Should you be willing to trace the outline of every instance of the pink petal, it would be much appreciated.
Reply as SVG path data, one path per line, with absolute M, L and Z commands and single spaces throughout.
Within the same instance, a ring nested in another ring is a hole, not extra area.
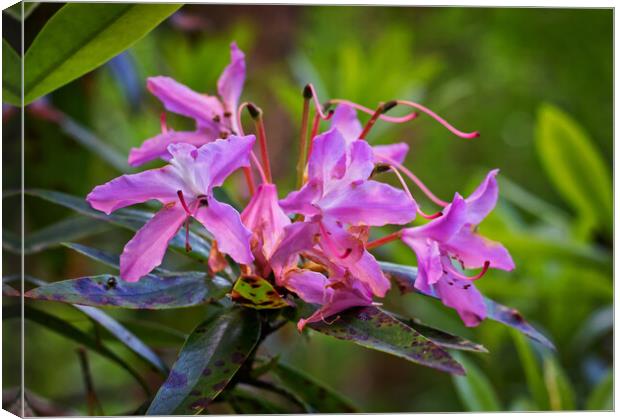
M 443 244 L 444 248 L 458 257 L 464 264 L 468 268 L 482 268 L 485 262 L 490 262 L 490 267 L 510 271 L 514 269 L 515 265 L 508 251 L 500 243 L 493 241 L 473 232 L 471 228 L 465 227 L 455 235 L 447 242 Z
M 246 227 L 252 231 L 262 244 L 262 250 L 265 258 L 269 259 L 281 237 L 286 226 L 292 223 L 279 205 L 276 186 L 272 184 L 261 184 L 242 213 L 241 218 Z
M 328 302 L 335 291 L 328 287 L 329 281 L 323 274 L 308 270 L 295 269 L 287 273 L 284 285 L 286 288 L 295 293 L 304 301 L 313 304 L 323 304 Z
M 237 169 L 250 166 L 250 154 L 255 141 L 255 135 L 247 135 L 242 137 L 233 135 L 225 139 L 220 139 L 202 146 L 197 150 L 196 167 L 201 172 L 196 174 L 203 179 L 204 184 L 209 188 L 221 186 L 226 178 Z
M 368 179 L 374 169 L 373 152 L 371 148 L 365 140 L 356 140 L 349 145 L 349 161 L 347 165 L 346 172 L 343 178 L 343 182 L 347 182 L 347 183 L 359 181 L 364 181 Z
M 443 304 L 456 310 L 466 326 L 471 327 L 478 326 L 480 322 L 486 318 L 486 306 L 482 295 L 471 282 L 454 278 L 446 274 L 434 287 Z
M 364 251 L 361 258 L 352 264 L 347 261 L 344 263 L 347 267 L 351 275 L 368 286 L 374 295 L 381 297 L 385 296 L 390 287 L 390 282 L 383 273 L 377 261 L 373 255 L 367 251 Z
M 381 226 L 388 224 L 405 224 L 413 220 L 416 215 L 416 204 L 409 198 L 405 192 L 389 185 L 374 181 L 367 181 L 360 184 L 353 183 L 346 187 L 335 190 L 319 201 L 318 205 L 320 206 L 325 217 L 331 217 L 345 224 L 358 225 Z
M 236 114 L 238 104 L 242 91 L 246 74 L 245 54 L 237 47 L 236 43 L 233 42 L 230 47 L 231 53 L 231 62 L 224 70 L 218 81 L 218 91 L 227 111 Z
M 162 76 L 152 77 L 147 79 L 147 87 L 151 93 L 157 97 L 168 111 L 182 115 L 196 120 L 200 126 L 211 127 L 216 127 L 218 124 L 213 121 L 213 118 L 222 114 L 222 108 L 217 98 L 198 93 L 171 78 Z
M 344 138 L 338 131 L 332 129 L 324 133 L 315 137 L 313 141 L 312 152 L 309 158 L 308 165 L 308 175 L 309 181 L 317 180 L 324 190 L 329 183 L 342 178 L 346 169 L 346 146 Z
M 132 148 L 130 152 L 128 161 L 131 166 L 138 166 L 155 159 L 160 158 L 169 159 L 171 156 L 167 149 L 168 145 L 176 143 L 187 143 L 198 147 L 215 139 L 216 137 L 207 134 L 203 132 L 195 131 L 175 131 L 169 130 L 168 132 L 160 134 L 144 141 L 139 148 Z
M 253 257 L 250 247 L 250 241 L 251 233 L 242 223 L 239 213 L 232 206 L 218 201 L 209 197 L 207 206 L 200 206 L 194 216 L 214 237 L 218 243 L 218 247 L 220 251 L 229 255 L 237 262 L 243 264 L 249 264 L 253 261 Z
M 498 197 L 498 186 L 496 176 L 500 170 L 496 169 L 489 172 L 483 182 L 478 187 L 466 200 L 468 209 L 467 222 L 473 225 L 477 225 L 492 211 L 496 204 Z
M 418 227 L 410 228 L 403 230 L 403 239 L 408 237 L 412 239 L 421 238 L 429 238 L 437 241 L 441 243 L 446 242 L 464 226 L 467 220 L 467 205 L 464 199 L 457 193 L 454 198 L 452 203 L 443 210 L 443 215 L 422 226 Z
M 372 148 L 376 163 L 383 163 L 390 164 L 389 161 L 384 161 L 383 156 L 400 164 L 403 163 L 409 150 L 408 144 L 404 143 L 396 143 L 394 144 L 373 146 Z
M 177 200 L 177 190 L 183 189 L 183 183 L 171 166 L 166 166 L 162 168 L 149 170 L 140 173 L 128 175 L 123 175 L 93 189 L 86 198 L 87 202 L 94 208 L 108 214 L 120 208 L 144 202 L 153 199 L 158 200 L 164 204 Z
M 321 192 L 321 186 L 317 180 L 309 180 L 300 190 L 291 192 L 288 196 L 280 201 L 280 205 L 284 211 L 291 214 L 296 213 L 302 214 L 309 217 L 313 216 L 319 213 L 319 209 L 313 204 L 320 198 Z
M 331 119 L 331 128 L 336 128 L 342 135 L 347 143 L 357 140 L 362 131 L 362 126 L 358 119 L 356 110 L 351 106 L 344 104 L 338 104 Z
M 166 252 L 169 241 L 173 238 L 185 220 L 187 216 L 182 207 L 178 203 L 171 206 L 165 206 L 152 217 L 134 236 L 126 245 L 120 257 L 120 270 L 121 278 L 127 281 L 132 282 L 138 281 L 142 277 L 148 274 L 151 270 L 160 265 Z
M 277 283 L 281 284 L 283 272 L 296 266 L 298 259 L 298 253 L 310 249 L 315 245 L 318 232 L 318 228 L 317 223 L 311 222 L 296 222 L 285 227 L 283 238 L 279 243 L 272 255 L 270 262 L 275 275 Z
M 427 291 L 429 286 L 437 282 L 443 275 L 443 270 L 438 243 L 436 241 L 428 239 L 412 239 L 409 237 L 403 237 L 403 242 L 409 246 L 414 251 L 416 255 L 418 267 L 418 275 L 416 281 L 416 286 L 423 291 Z

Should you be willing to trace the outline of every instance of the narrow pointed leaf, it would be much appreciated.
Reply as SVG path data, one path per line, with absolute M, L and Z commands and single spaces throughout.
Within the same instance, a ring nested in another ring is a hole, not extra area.
M 108 215 L 102 212 L 92 209 L 84 199 L 59 192 L 39 189 L 27 189 L 25 193 L 65 207 L 92 218 L 107 221 L 133 231 L 140 229 L 153 215 L 153 213 L 125 208 Z M 170 243 L 171 248 L 175 249 L 179 253 L 186 254 L 200 262 L 207 262 L 210 252 L 210 246 L 209 242 L 199 235 L 190 231 L 190 242 L 192 246 L 192 251 L 186 253 L 185 246 L 185 233 L 180 230 Z
M 128 364 L 121 358 L 90 335 L 85 333 L 74 326 L 55 316 L 31 307 L 25 307 L 24 314 L 25 318 L 49 329 L 92 350 L 116 363 L 124 369 L 135 378 L 148 395 L 149 392 L 148 387 L 140 375 Z M 6 319 L 21 319 L 21 306 L 10 306 L 3 308 L 3 317 Z
M 234 411 L 239 414 L 251 414 L 255 415 L 266 414 L 282 414 L 291 413 L 291 412 L 282 407 L 275 404 L 258 395 L 236 388 L 227 399 L 227 400 L 231 405 Z
M 589 395 L 586 404 L 586 410 L 613 410 L 614 406 L 614 378 L 613 369 L 610 369 L 604 377 L 592 391 Z
M 148 415 L 197 414 L 203 411 L 219 394 L 227 385 L 257 344 L 260 334 L 260 324 L 256 311 L 237 308 L 224 310 L 212 316 L 196 328 L 187 339 L 167 379 L 159 389 L 147 412 Z
M 2 99 L 3 103 L 8 103 L 17 106 L 21 106 L 21 60 L 19 55 L 5 39 L 2 39 L 2 60 L 3 64 L 2 69 Z
M 408 326 L 374 306 L 350 309 L 341 313 L 334 319 L 327 322 L 318 322 L 307 324 L 313 329 L 321 333 L 335 337 L 339 339 L 351 341 L 359 345 L 372 349 L 388 353 L 405 359 L 409 361 L 450 373 L 461 375 L 465 373 L 461 365 L 457 362 L 443 349 Z
M 541 333 L 528 323 L 516 309 L 510 308 L 485 297 L 485 302 L 487 309 L 487 317 L 511 327 L 517 330 L 532 339 L 541 343 L 551 349 L 555 350 L 555 346 Z M 387 262 L 379 262 L 384 273 L 396 283 L 402 293 L 414 292 L 429 296 L 438 299 L 439 297 L 433 293 L 426 294 L 414 287 L 415 280 L 417 276 L 417 268 L 408 266 L 395 264 Z
M 283 363 L 278 363 L 269 371 L 277 377 L 280 383 L 297 397 L 310 407 L 312 412 L 321 413 L 354 413 L 359 411 L 352 403 L 332 389 L 304 373 L 294 368 Z
M 490 381 L 482 371 L 465 357 L 461 355 L 455 355 L 456 359 L 465 366 L 467 372 L 467 376 L 453 376 L 452 379 L 460 399 L 467 410 L 471 412 L 488 411 L 500 411 L 502 410 L 496 393 Z
M 523 336 L 513 331 L 511 334 L 513 338 L 525 376 L 530 394 L 535 401 L 539 410 L 545 410 L 549 409 L 549 400 L 544 381 L 542 371 L 539 364 L 530 342 L 523 338 Z
M 235 283 L 231 295 L 232 300 L 236 303 L 240 305 L 256 309 L 275 309 L 289 306 L 286 302 L 278 293 L 272 285 L 266 280 L 257 276 L 241 276 Z
M 71 3 L 64 6 L 48 20 L 30 46 L 25 56 L 24 93 L 26 104 L 64 85 L 101 65 L 129 47 L 153 29 L 162 21 L 179 8 L 182 4 L 125 4 L 121 3 L 111 4 Z
M 142 341 L 116 320 L 97 308 L 93 307 L 74 305 L 74 307 L 82 312 L 107 330 L 126 346 L 157 369 L 160 373 L 167 374 L 168 369 L 161 359 L 146 345 Z
M 114 275 L 99 275 L 61 281 L 48 284 L 25 292 L 25 297 L 40 300 L 47 300 L 75 304 L 104 307 L 120 307 L 134 309 L 167 309 L 193 306 L 210 303 L 223 297 L 230 290 L 230 284 L 220 277 L 208 278 L 206 274 L 201 272 L 189 272 L 162 277 L 149 275 L 136 282 L 127 282 Z

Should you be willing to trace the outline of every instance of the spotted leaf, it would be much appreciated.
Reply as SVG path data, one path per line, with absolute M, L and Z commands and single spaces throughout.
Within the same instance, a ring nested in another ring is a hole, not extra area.
M 232 300 L 236 303 L 244 306 L 256 309 L 274 309 L 286 307 L 289 305 L 280 295 L 270 283 L 266 280 L 257 276 L 242 276 L 236 281 L 231 294 Z

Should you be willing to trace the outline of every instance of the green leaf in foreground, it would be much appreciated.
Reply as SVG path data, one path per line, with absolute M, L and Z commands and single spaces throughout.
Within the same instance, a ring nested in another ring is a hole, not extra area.
M 614 400 L 613 383 L 614 379 L 613 369 L 610 369 L 604 377 L 589 395 L 586 404 L 586 410 L 613 410 Z
M 257 344 L 260 334 L 260 324 L 257 311 L 238 308 L 234 308 L 216 313 L 196 328 L 189 336 L 171 370 L 170 374 L 157 393 L 147 412 L 148 415 L 192 414 L 199 414 L 214 400 L 227 385 Z
M 448 349 L 467 351 L 488 353 L 488 351 L 483 345 L 476 343 L 464 338 L 429 326 L 420 320 L 415 318 L 402 318 L 399 316 L 394 316 L 399 320 L 406 324 L 427 338 L 443 348 Z
M 409 361 L 450 373 L 462 375 L 465 373 L 461 365 L 457 362 L 443 349 L 410 327 L 374 306 L 355 308 L 344 311 L 332 320 L 328 318 L 328 322 L 319 322 L 307 324 L 309 327 L 321 333 L 344 340 L 351 341 L 359 345 L 372 349 L 388 353 L 405 359 Z
M 162 21 L 179 8 L 182 4 L 76 3 L 68 3 L 51 17 L 35 38 L 25 56 L 24 99 L 27 104 L 96 68 L 129 47 L 157 26 Z
M 543 410 L 549 409 L 549 400 L 541 368 L 537 361 L 536 356 L 529 342 L 521 335 L 513 331 L 512 336 L 518 353 L 528 386 L 530 394 L 537 404 L 538 409 Z
M 325 385 L 320 383 L 315 379 L 300 371 L 283 363 L 277 363 L 270 371 L 284 387 L 294 394 L 297 398 L 301 400 L 310 408 L 312 412 L 325 413 L 353 413 L 359 411 L 352 403 L 332 389 Z
M 230 284 L 225 280 L 219 277 L 208 278 L 204 272 L 187 272 L 160 277 L 161 276 L 149 275 L 136 282 L 128 282 L 115 275 L 100 275 L 60 281 L 32 289 L 25 293 L 25 297 L 40 300 L 56 301 L 66 303 L 103 307 L 108 306 L 135 309 L 167 309 L 193 306 L 210 303 L 223 297 L 230 288 Z
M 465 366 L 467 372 L 467 376 L 453 376 L 452 379 L 458 394 L 461 401 L 468 411 L 474 412 L 483 411 L 500 411 L 502 410 L 496 393 L 489 380 L 481 370 L 464 356 L 456 353 L 454 357 Z
M 18 54 L 5 39 L 2 39 L 2 85 L 3 89 L 2 98 L 3 103 L 9 103 L 16 106 L 21 106 L 21 60 Z
M 234 302 L 240 305 L 256 309 L 275 309 L 289 306 L 286 302 L 278 293 L 272 285 L 266 280 L 257 276 L 240 276 L 236 282 L 231 293 L 231 297 Z

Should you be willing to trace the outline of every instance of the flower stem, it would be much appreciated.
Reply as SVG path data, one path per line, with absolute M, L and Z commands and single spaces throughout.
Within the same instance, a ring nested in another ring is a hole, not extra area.
M 304 100 L 303 104 L 301 128 L 300 136 L 299 159 L 297 165 L 297 189 L 302 187 L 306 162 L 308 125 L 310 101 L 312 95 L 312 91 L 308 84 L 305 86 L 303 94 Z
M 402 230 L 399 230 L 384 237 L 367 243 L 366 245 L 366 249 L 369 250 L 386 244 L 400 239 L 402 234 Z

